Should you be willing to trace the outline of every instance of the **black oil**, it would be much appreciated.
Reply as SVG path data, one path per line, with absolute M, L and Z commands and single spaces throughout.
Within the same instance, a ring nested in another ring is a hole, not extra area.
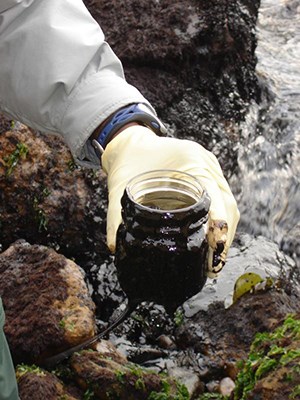
M 122 208 L 123 222 L 120 226 L 117 235 L 117 247 L 115 261 L 119 281 L 122 288 L 128 297 L 129 301 L 151 301 L 164 306 L 167 311 L 171 313 L 186 300 L 200 291 L 206 282 L 207 274 L 207 255 L 208 245 L 206 239 L 206 225 L 210 200 L 208 195 L 204 192 L 200 201 L 190 194 L 181 190 L 169 190 L 154 190 L 148 193 L 144 192 L 133 201 L 126 190 L 122 198 Z

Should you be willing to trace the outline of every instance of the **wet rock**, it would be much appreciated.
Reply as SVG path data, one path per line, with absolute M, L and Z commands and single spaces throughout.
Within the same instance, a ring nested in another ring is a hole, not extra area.
M 74 354 L 70 362 L 77 381 L 81 387 L 85 390 L 89 389 L 97 399 L 104 400 L 108 400 L 112 398 L 117 398 L 121 400 L 147 400 L 152 392 L 161 393 L 162 398 L 172 398 L 178 393 L 184 393 L 187 397 L 187 390 L 176 383 L 176 381 L 163 375 L 157 374 L 133 364 L 127 363 L 120 364 L 109 358 L 105 358 L 99 353 L 92 351 L 83 351 L 79 354 Z
M 97 317 L 102 321 L 108 321 L 110 317 L 115 318 L 115 310 L 120 310 L 126 302 L 126 296 L 122 290 L 118 281 L 116 268 L 113 261 L 113 256 L 109 256 L 105 259 L 99 259 L 98 254 L 93 254 L 87 263 L 81 264 L 86 272 L 90 291 L 92 293 L 92 297 L 97 307 Z
M 233 391 L 235 387 L 235 385 L 234 381 L 230 378 L 226 377 L 221 380 L 219 387 L 220 394 L 224 396 L 230 396 Z
M 1 113 L 0 114 L 0 132 L 2 133 L 10 130 L 14 127 L 15 123 L 12 119 L 5 115 Z
M 183 304 L 184 315 L 189 318 L 195 314 L 200 310 L 206 310 L 212 304 L 219 301 L 223 303 L 225 308 L 232 304 L 235 284 L 238 279 L 245 273 L 253 273 L 257 274 L 263 279 L 271 278 L 275 282 L 282 278 L 288 287 L 290 285 L 296 288 L 299 283 L 297 276 L 297 269 L 294 261 L 288 256 L 282 252 L 277 244 L 262 236 L 254 237 L 248 234 L 242 233 L 237 233 L 236 237 L 229 251 L 226 264 L 218 278 L 214 280 L 209 279 L 201 292 Z
M 196 387 L 196 377 L 191 374 L 185 373 L 185 379 L 181 376 L 168 377 L 164 374 L 160 374 L 154 371 L 129 362 L 110 342 L 101 339 L 93 348 L 73 354 L 70 359 L 52 369 L 51 373 L 33 365 L 19 365 L 16 372 L 21 398 L 34 400 L 47 398 L 52 399 L 64 398 L 69 400 L 90 398 L 108 400 L 115 398 L 127 400 L 145 400 L 151 397 L 168 399 L 174 398 L 189 399 L 188 391 L 181 381 L 187 381 L 191 386 Z
M 199 376 L 195 371 L 187 369 L 188 368 L 180 368 L 177 367 L 173 368 L 169 368 L 168 370 L 168 374 L 179 381 L 183 384 L 184 384 L 188 391 L 190 396 L 192 399 L 197 398 L 197 396 L 203 393 L 204 389 L 204 385 Z
M 216 392 L 214 393 L 218 392 L 219 387 L 220 383 L 219 381 L 211 381 L 206 384 L 206 389 L 207 389 L 209 393 Z
M 250 294 L 246 294 L 230 307 L 225 309 L 223 303 L 216 303 L 210 306 L 207 311 L 201 311 L 192 318 L 184 323 L 178 330 L 176 336 L 178 346 L 186 348 L 191 348 L 199 355 L 193 358 L 191 362 L 196 368 L 197 362 L 199 367 L 200 359 L 207 368 L 202 368 L 203 371 L 201 375 L 204 380 L 208 380 L 213 376 L 216 378 L 229 377 L 235 380 L 237 372 L 236 362 L 242 358 L 246 357 L 253 339 L 257 332 L 270 332 L 275 328 L 279 321 L 288 314 L 297 312 L 299 307 L 300 295 L 299 289 L 296 288 L 294 294 L 287 293 L 284 289 L 276 289 L 274 288 L 260 293 Z M 199 360 L 200 353 L 202 356 Z
M 271 332 L 257 335 L 251 346 L 251 350 L 247 359 L 245 359 L 237 380 L 237 385 L 235 391 L 235 398 L 245 398 L 249 400 L 261 399 L 268 400 L 287 400 L 299 398 L 300 376 L 299 370 L 300 354 L 300 322 L 298 314 L 288 316 L 282 321 L 276 325 L 275 329 Z
M 47 245 L 58 249 L 66 255 L 82 257 L 89 251 L 97 250 L 98 254 L 107 253 L 105 241 L 106 197 L 106 185 L 104 176 L 102 172 L 76 167 L 69 151 L 63 141 L 57 136 L 39 134 L 20 124 L 16 124 L 14 129 L 1 133 L 0 138 L 0 242 L 5 248 L 18 239 L 25 239 L 30 242 Z
M 22 366 L 17 369 L 17 376 L 19 395 L 22 400 L 55 400 L 59 399 L 70 400 L 83 399 L 83 393 L 81 393 L 79 389 L 69 389 L 55 376 L 46 371 L 30 367 Z
M 37 362 L 50 355 L 77 344 L 94 335 L 95 331 L 95 325 L 94 314 L 95 306 L 90 297 L 84 279 L 83 272 L 74 262 L 43 246 L 31 245 L 24 241 L 17 241 L 4 252 L 0 254 L 0 294 L 2 298 L 6 314 L 6 321 L 5 330 L 13 357 L 16 362 Z
M 125 71 L 129 66 L 131 76 L 154 104 L 164 107 L 178 101 L 187 88 L 196 88 L 212 101 L 217 112 L 227 109 L 239 109 L 223 101 L 226 97 L 221 90 L 228 90 L 230 79 L 236 84 L 239 78 L 236 95 L 246 97 L 255 90 L 256 77 L 254 72 L 255 60 L 254 51 L 256 40 L 253 30 L 257 16 L 259 1 L 254 2 L 250 5 L 243 1 L 234 1 L 229 4 L 223 0 L 215 0 L 211 2 L 178 1 L 174 2 L 170 0 L 133 2 L 125 0 L 120 7 L 112 8 L 108 1 L 92 1 L 86 0 L 85 3 L 97 21 L 99 21 L 111 45 L 125 65 Z
M 290 365 L 283 367 L 279 367 L 277 370 L 270 374 L 259 382 L 247 397 L 247 400 L 254 400 L 260 398 L 266 400 L 289 400 L 292 398 L 297 399 L 299 395 L 299 391 L 300 379 L 299 373 L 296 372 L 299 367 L 299 359 L 295 361 L 288 364 Z M 297 344 L 300 346 L 300 343 Z
M 166 312 L 163 306 L 150 302 L 142 302 L 132 314 L 130 319 L 128 319 L 121 325 L 115 329 L 113 334 L 126 337 L 128 340 L 142 344 L 147 342 L 154 344 L 162 334 L 171 334 L 173 330 L 173 323 L 170 317 Z
M 157 340 L 158 343 L 161 348 L 168 349 L 174 349 L 176 347 L 174 341 L 170 336 L 164 335 L 160 335 Z
M 126 358 L 122 353 L 117 350 L 115 346 L 110 342 L 105 340 L 100 340 L 100 341 L 96 343 L 95 348 L 96 351 L 101 354 L 101 356 L 114 361 L 122 365 L 128 362 Z

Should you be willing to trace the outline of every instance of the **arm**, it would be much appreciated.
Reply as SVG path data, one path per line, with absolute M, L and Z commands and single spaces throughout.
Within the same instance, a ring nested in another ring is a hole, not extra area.
M 105 124 L 116 111 L 131 103 L 144 103 L 150 105 L 137 89 L 125 81 L 121 63 L 105 41 L 103 33 L 91 16 L 81 0 L 2 0 L 0 7 L 0 55 L 1 59 L 0 78 L 0 108 L 20 121 L 39 130 L 62 134 L 77 163 L 88 158 L 90 165 L 98 166 L 99 162 L 89 139 L 93 133 L 97 136 Z M 225 179 L 218 162 L 214 156 L 197 143 L 179 139 L 159 137 L 152 130 L 140 125 L 127 126 L 116 137 L 106 143 L 102 161 L 103 168 L 108 178 L 109 200 L 107 223 L 107 240 L 109 248 L 114 252 L 116 232 L 121 220 L 121 208 L 120 199 L 129 179 L 138 173 L 153 169 L 175 169 L 188 172 L 198 178 L 211 196 L 210 225 L 207 237 L 211 249 L 209 261 L 209 266 L 212 278 L 222 269 L 229 248 L 234 236 L 239 218 L 239 214 L 235 200 Z
M 137 102 L 149 104 L 137 89 L 126 82 L 121 64 L 119 60 L 106 42 L 101 28 L 91 16 L 81 0 L 33 0 L 29 1 L 11 0 L 2 0 L 0 7 L 0 57 L 1 61 L 0 76 L 0 109 L 18 120 L 38 130 L 62 134 L 77 162 L 88 158 L 93 164 L 98 166 L 99 162 L 87 140 L 95 129 L 110 115 L 124 105 Z

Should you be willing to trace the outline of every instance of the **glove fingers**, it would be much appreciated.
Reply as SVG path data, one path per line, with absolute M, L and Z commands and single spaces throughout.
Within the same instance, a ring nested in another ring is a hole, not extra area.
M 121 212 L 121 207 L 120 200 L 123 194 L 126 184 L 115 186 L 111 186 L 114 188 L 109 191 L 109 199 L 107 215 L 107 245 L 110 251 L 114 254 L 116 247 L 116 233 L 118 228 L 122 221 Z
M 198 178 L 207 191 L 211 198 L 211 202 L 207 238 L 209 246 L 208 265 L 208 276 L 212 278 L 217 276 L 224 266 L 228 250 L 233 240 L 239 218 L 236 202 L 223 175 L 220 177 L 218 173 L 218 180 L 209 176 L 207 172 L 201 171 L 201 174 L 197 174 Z M 225 184 L 221 183 L 225 180 Z

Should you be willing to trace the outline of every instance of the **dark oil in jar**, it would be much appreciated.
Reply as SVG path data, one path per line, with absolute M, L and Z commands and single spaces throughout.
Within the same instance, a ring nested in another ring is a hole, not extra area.
M 142 174 L 130 181 L 121 200 L 123 221 L 118 230 L 115 261 L 120 285 L 128 297 L 129 301 L 153 301 L 164 306 L 168 312 L 172 312 L 187 299 L 200 291 L 206 282 L 208 245 L 206 239 L 206 225 L 210 203 L 210 199 L 197 180 L 190 175 L 177 171 L 159 170 Z

